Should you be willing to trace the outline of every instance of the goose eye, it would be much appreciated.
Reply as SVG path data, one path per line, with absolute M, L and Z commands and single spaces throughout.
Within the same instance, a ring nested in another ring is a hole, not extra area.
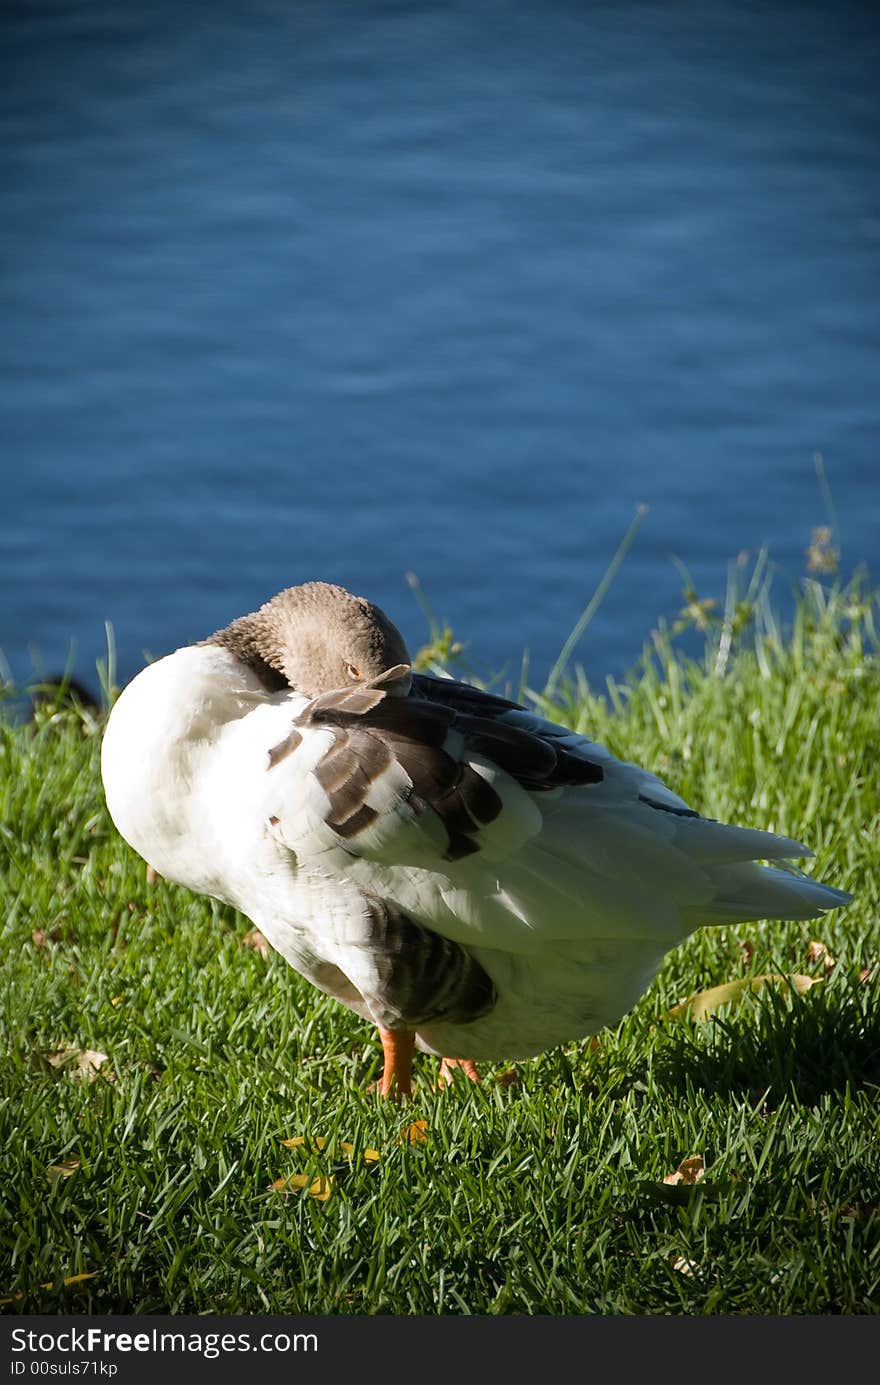
M 346 663 L 345 667 L 348 674 L 353 680 L 357 680 L 361 678 L 361 672 L 356 666 L 350 663 Z

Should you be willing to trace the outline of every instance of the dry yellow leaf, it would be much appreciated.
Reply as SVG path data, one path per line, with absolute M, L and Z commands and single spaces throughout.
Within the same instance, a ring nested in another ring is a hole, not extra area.
M 751 977 L 745 977 L 699 992 L 667 1011 L 667 1017 L 673 1019 L 689 1019 L 695 1022 L 700 1022 L 706 1019 L 724 1004 L 736 1005 L 750 993 L 756 993 L 768 984 L 787 987 L 802 995 L 816 984 L 821 984 L 822 978 L 798 974 L 769 973 Z
M 319 1177 L 312 1179 L 307 1174 L 294 1174 L 274 1180 L 270 1186 L 272 1190 L 283 1192 L 307 1190 L 310 1196 L 318 1200 L 325 1201 L 329 1198 L 333 1187 L 333 1179 L 326 1177 Z
M 428 1127 L 428 1120 L 422 1119 L 411 1123 L 401 1129 L 400 1143 L 406 1143 L 415 1144 L 427 1142 L 428 1137 L 426 1132 Z
M 328 1142 L 327 1137 L 319 1136 L 304 1136 L 300 1135 L 280 1141 L 285 1146 L 291 1148 L 306 1148 L 310 1152 L 319 1152 L 327 1148 Z M 379 1161 L 381 1157 L 379 1150 L 368 1148 L 363 1151 L 364 1162 L 370 1163 Z M 355 1148 L 354 1143 L 347 1141 L 341 1141 L 339 1147 L 342 1153 L 350 1158 L 354 1156 Z M 327 1153 L 333 1154 L 332 1147 Z
M 366 1148 L 363 1152 L 363 1158 L 366 1163 L 378 1162 L 381 1156 L 378 1150 L 371 1148 Z M 350 1158 L 355 1154 L 355 1146 L 350 1142 L 344 1140 L 341 1144 L 341 1151 Z
M 100 1272 L 85 1272 L 67 1277 L 61 1281 L 61 1287 L 68 1287 L 90 1279 L 97 1276 Z M 12 1295 L 0 1298 L 0 1306 L 20 1301 L 26 1297 L 25 1290 Z M 50 1281 L 39 1285 L 39 1289 L 50 1290 L 56 1289 L 55 1281 Z
M 103 1064 L 108 1061 L 108 1054 L 89 1049 L 80 1049 L 74 1046 L 68 1045 L 56 1050 L 48 1052 L 44 1055 L 49 1064 L 54 1068 L 67 1070 L 71 1076 L 81 1080 L 90 1081 L 94 1080 Z
M 80 1160 L 76 1158 L 70 1157 L 58 1164 L 50 1164 L 47 1168 L 47 1177 L 50 1183 L 54 1185 L 59 1179 L 71 1177 L 80 1167 Z
M 694 1185 L 703 1177 L 705 1170 L 704 1161 L 702 1155 L 688 1156 L 682 1161 L 674 1172 L 664 1177 L 663 1184 L 674 1185 L 681 1184 Z

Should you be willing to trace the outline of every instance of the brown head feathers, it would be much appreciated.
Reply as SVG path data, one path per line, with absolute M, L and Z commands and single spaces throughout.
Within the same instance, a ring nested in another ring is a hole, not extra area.
M 311 697 L 342 688 L 375 683 L 389 696 L 406 695 L 410 685 L 410 659 L 403 637 L 380 608 L 336 585 L 315 581 L 283 590 L 255 612 L 239 618 L 200 643 L 219 645 L 231 651 L 254 671 L 272 692 L 288 687 Z

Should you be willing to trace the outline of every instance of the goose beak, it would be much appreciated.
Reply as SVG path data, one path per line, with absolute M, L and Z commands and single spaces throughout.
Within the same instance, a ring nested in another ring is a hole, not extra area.
M 399 664 L 385 671 L 370 682 L 369 686 L 379 689 L 389 696 L 405 697 L 409 694 L 412 684 L 412 667 L 407 664 Z

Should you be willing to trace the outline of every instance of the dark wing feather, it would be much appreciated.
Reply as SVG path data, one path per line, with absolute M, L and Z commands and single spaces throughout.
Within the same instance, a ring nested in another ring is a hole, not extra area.
M 479 850 L 479 828 L 494 821 L 502 811 L 502 800 L 495 788 L 467 762 L 475 756 L 491 761 L 525 788 L 535 793 L 570 785 L 596 784 L 604 778 L 601 764 L 564 746 L 562 731 L 536 720 L 533 726 L 514 723 L 509 714 L 524 710 L 508 701 L 465 684 L 414 675 L 409 696 L 387 695 L 377 683 L 325 693 L 310 702 L 296 719 L 291 738 L 309 726 L 331 727 L 335 741 L 314 771 L 329 800 L 328 824 L 348 841 L 373 824 L 378 814 L 368 801 L 370 789 L 397 760 L 413 785 L 408 799 L 416 811 L 432 810 L 448 833 L 446 860 L 455 860 Z M 287 740 L 270 752 L 270 767 L 289 752 Z
M 389 900 L 366 896 L 370 927 L 366 945 L 373 959 L 376 979 L 370 995 L 365 997 L 377 1023 L 387 1028 L 413 1027 L 439 1020 L 457 1023 L 467 1023 L 488 1012 L 496 1002 L 495 988 L 487 973 L 465 948 L 411 919 Z
M 472 751 L 486 756 L 505 770 L 524 787 L 540 791 L 558 787 L 603 782 L 603 770 L 598 760 L 590 760 L 588 752 L 575 754 L 562 741 L 571 734 L 537 718 L 528 726 L 513 721 L 510 713 L 525 713 L 520 705 L 466 684 L 416 674 L 410 700 L 433 706 L 441 705 L 454 713 L 454 727 L 464 734 L 467 747 Z
M 450 706 L 457 712 L 471 713 L 475 715 L 488 715 L 524 710 L 520 704 L 460 681 L 415 673 L 412 677 L 412 697 L 424 699 L 437 704 Z

